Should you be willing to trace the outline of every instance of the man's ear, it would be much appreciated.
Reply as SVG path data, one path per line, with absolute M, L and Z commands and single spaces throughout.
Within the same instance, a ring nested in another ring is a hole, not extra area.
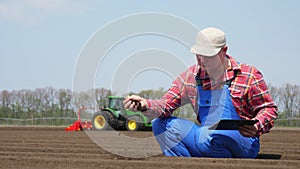
M 225 46 L 222 48 L 223 52 L 227 53 L 228 47 L 229 46 Z

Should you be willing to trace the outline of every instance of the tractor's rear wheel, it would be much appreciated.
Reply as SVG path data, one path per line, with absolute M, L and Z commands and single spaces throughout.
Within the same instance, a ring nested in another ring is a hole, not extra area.
M 94 114 L 93 117 L 92 123 L 93 125 L 94 130 L 108 130 L 110 128 L 109 123 L 110 120 L 108 114 L 107 116 L 107 112 L 98 112 Z
M 136 131 L 141 130 L 143 126 L 142 123 L 142 119 L 138 116 L 131 116 L 127 118 L 126 125 L 126 129 L 129 131 Z
M 118 129 L 118 124 L 117 120 L 113 114 L 109 111 L 103 111 L 95 113 L 92 119 L 92 122 L 94 130 L 105 130 Z

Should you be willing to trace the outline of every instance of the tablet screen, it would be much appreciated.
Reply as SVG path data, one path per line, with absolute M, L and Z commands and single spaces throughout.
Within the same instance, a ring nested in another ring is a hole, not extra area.
M 239 126 L 246 125 L 253 125 L 259 121 L 257 120 L 220 120 L 220 121 L 216 123 L 210 127 L 209 126 L 209 130 L 238 130 Z

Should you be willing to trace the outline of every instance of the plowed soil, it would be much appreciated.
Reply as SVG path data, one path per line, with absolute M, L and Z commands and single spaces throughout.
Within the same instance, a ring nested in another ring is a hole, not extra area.
M 300 129 L 282 129 L 274 128 L 270 133 L 266 134 L 261 137 L 261 148 L 260 153 L 257 159 L 196 158 L 163 157 L 160 153 L 158 143 L 145 144 L 142 142 L 139 144 L 134 143 L 130 145 L 127 143 L 121 144 L 112 136 L 110 131 L 104 132 L 67 132 L 62 128 L 33 128 L 27 127 L 23 128 L 19 127 L 0 127 L 0 168 L 7 169 L 16 169 L 20 168 L 25 169 L 72 169 L 76 168 L 87 169 L 102 169 L 107 168 L 112 169 L 127 168 L 125 169 L 135 168 L 139 169 L 156 168 L 180 169 L 191 168 L 220 168 L 224 169 L 241 168 L 253 169 L 257 168 L 262 169 L 269 168 L 271 169 L 300 168 Z M 127 136 L 129 138 L 145 138 L 152 137 L 152 133 L 148 131 L 142 132 L 130 132 L 122 131 L 118 134 Z M 105 148 L 98 145 L 88 136 L 92 133 L 103 136 L 104 134 L 106 141 L 99 144 L 106 144 Z M 117 155 L 112 152 L 119 154 L 126 152 L 130 154 L 134 152 L 138 154 L 138 158 Z M 144 158 L 138 153 L 144 153 Z

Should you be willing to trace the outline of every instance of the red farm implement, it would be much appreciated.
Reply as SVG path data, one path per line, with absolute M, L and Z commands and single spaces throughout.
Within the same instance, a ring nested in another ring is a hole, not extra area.
M 82 106 L 83 107 L 79 108 L 78 113 L 78 120 L 77 120 L 71 125 L 66 128 L 65 127 L 65 131 L 75 131 L 90 130 L 93 128 L 92 123 L 91 121 L 85 121 L 81 120 L 80 115 L 81 111 L 83 111 L 87 109 L 86 107 Z

